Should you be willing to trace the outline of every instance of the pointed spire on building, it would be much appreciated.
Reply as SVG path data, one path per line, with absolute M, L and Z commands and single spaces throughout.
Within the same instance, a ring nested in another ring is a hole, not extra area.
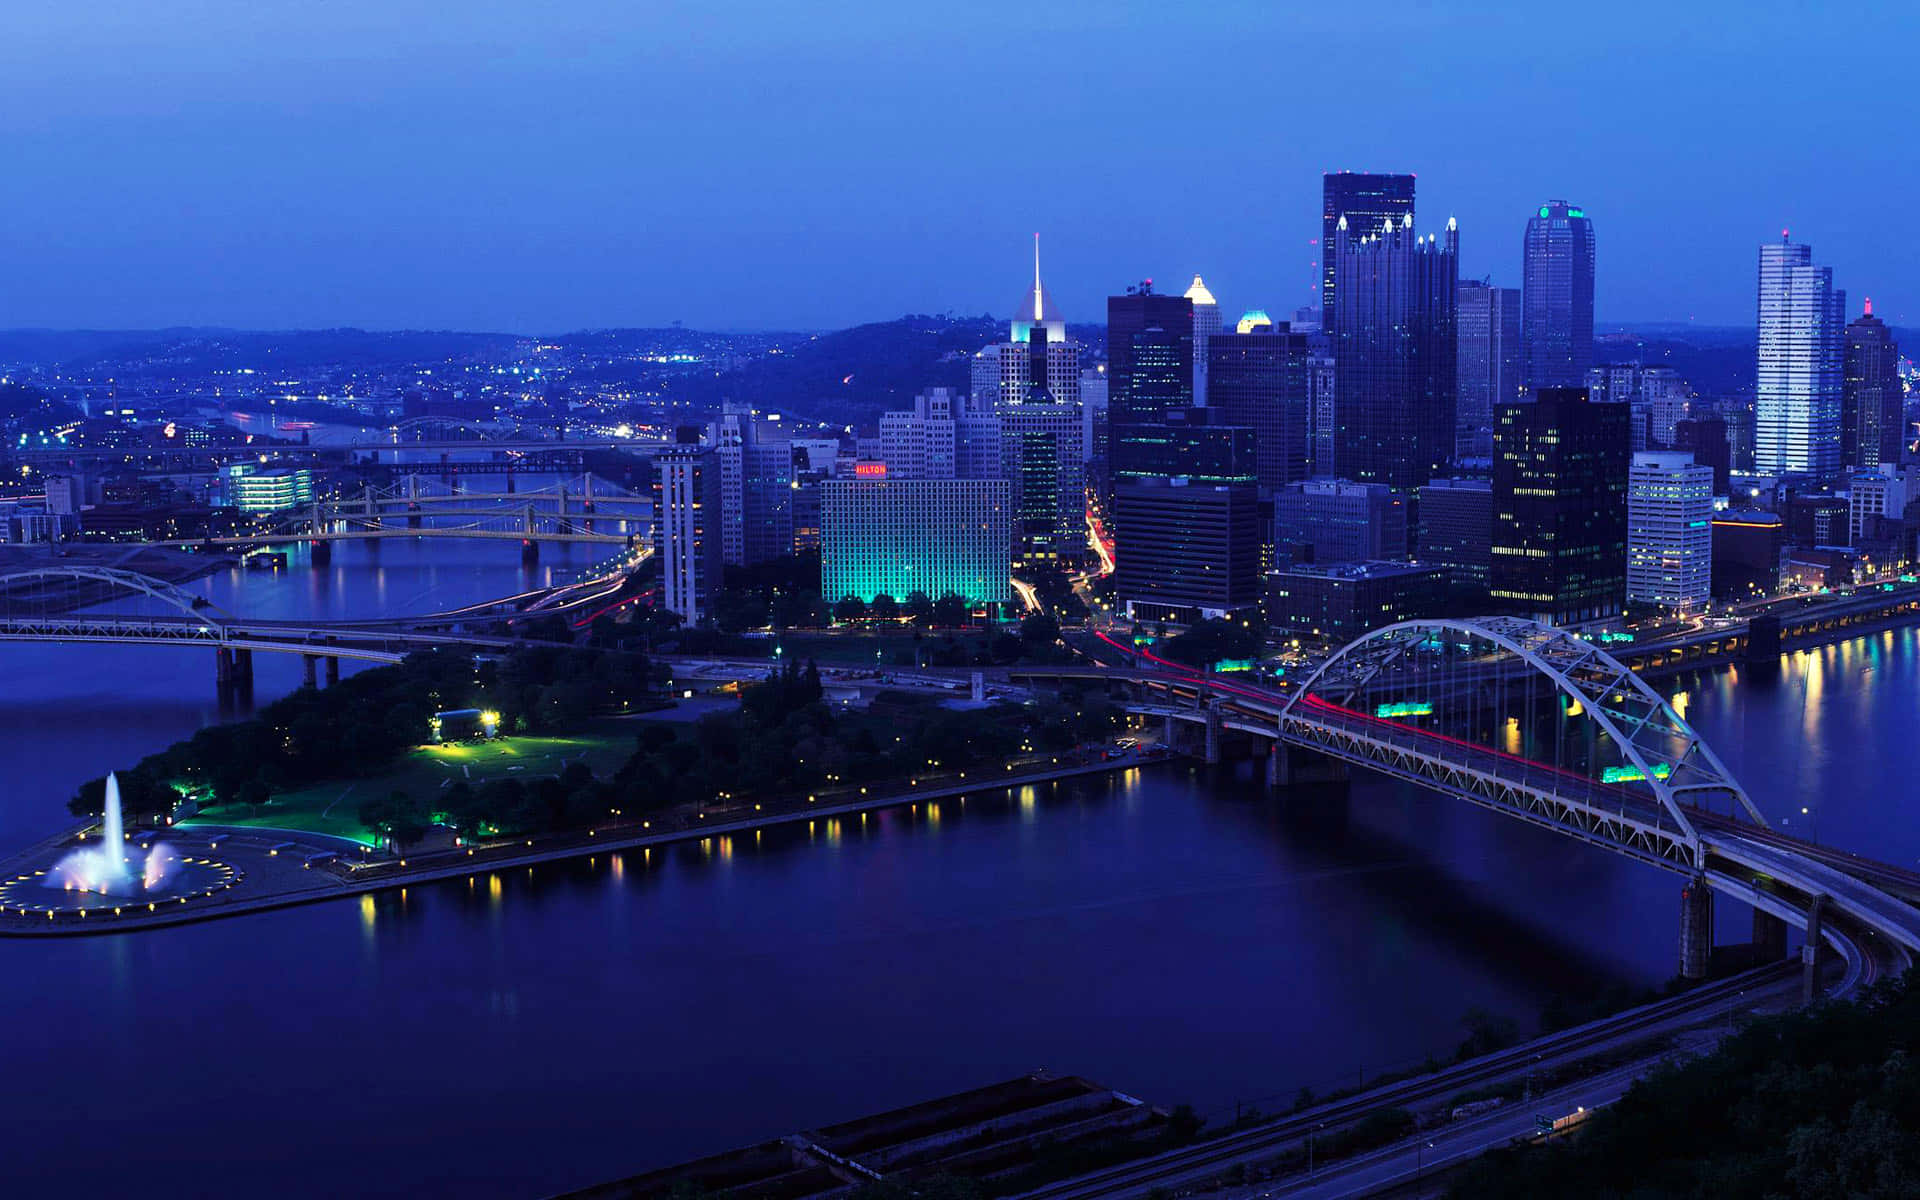
M 1032 320 L 1038 322 L 1044 319 L 1042 308 L 1044 295 L 1041 282 L 1040 261 L 1040 234 L 1036 231 L 1033 236 L 1034 244 L 1034 275 Z
M 1034 266 L 1032 283 L 1017 303 L 1010 335 L 1012 342 L 1027 343 L 1035 327 L 1046 327 L 1050 341 L 1063 341 L 1066 335 L 1064 321 L 1041 281 L 1039 246 L 1039 235 L 1036 231 L 1033 246 Z

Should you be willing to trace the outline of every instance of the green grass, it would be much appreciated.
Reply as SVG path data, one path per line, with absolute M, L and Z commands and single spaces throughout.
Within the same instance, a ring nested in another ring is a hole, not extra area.
M 463 779 L 475 786 L 497 779 L 517 777 L 526 780 L 558 774 L 566 764 L 583 761 L 597 776 L 605 777 L 625 763 L 634 745 L 631 725 L 603 720 L 589 732 L 567 736 L 517 736 L 486 742 L 421 747 L 410 752 L 390 771 L 372 777 L 336 780 L 276 795 L 256 812 L 243 805 L 206 808 L 183 825 L 207 824 L 315 832 L 375 845 L 375 836 L 357 818 L 360 804 L 398 790 L 432 807 L 443 788 Z

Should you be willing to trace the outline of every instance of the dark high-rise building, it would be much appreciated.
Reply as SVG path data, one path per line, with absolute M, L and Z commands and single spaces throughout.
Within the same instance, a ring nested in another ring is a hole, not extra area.
M 1490 586 L 1494 508 L 1491 482 L 1483 479 L 1437 479 L 1420 489 L 1418 508 L 1419 531 L 1415 559 L 1449 568 L 1461 607 L 1476 612 L 1484 609 Z
M 1628 406 L 1590 403 L 1582 388 L 1546 388 L 1534 393 L 1535 399 L 1496 406 L 1493 487 L 1494 518 L 1491 563 L 1491 602 L 1496 611 L 1557 624 L 1576 624 L 1620 617 L 1625 608 L 1627 532 L 1626 498 L 1631 456 Z
M 1307 335 L 1292 332 L 1284 325 L 1247 333 L 1213 333 L 1208 340 L 1208 411 L 1226 424 L 1254 430 L 1258 483 L 1266 495 L 1310 476 L 1310 347 Z
M 1273 533 L 1276 561 L 1298 563 L 1402 560 L 1408 552 L 1408 506 L 1405 498 L 1384 485 L 1355 483 L 1336 479 L 1316 479 L 1288 486 L 1273 496 Z
M 1727 419 L 1716 414 L 1682 419 L 1675 423 L 1674 448 L 1692 453 L 1695 462 L 1713 468 L 1715 495 L 1727 495 L 1732 461 L 1732 450 Z
M 1865 470 L 1899 463 L 1904 422 L 1904 392 L 1898 370 L 1898 349 L 1887 326 L 1872 314 L 1872 301 L 1867 299 L 1863 315 L 1846 325 L 1842 395 L 1842 453 L 1845 466 Z
M 1444 472 L 1454 447 L 1458 385 L 1456 312 L 1458 233 L 1451 218 L 1442 237 L 1416 235 L 1410 213 L 1398 225 L 1359 230 L 1345 219 L 1335 233 L 1334 250 L 1338 280 L 1332 322 L 1335 391 L 1333 449 L 1339 475 L 1348 479 L 1409 490 Z
M 1117 593 L 1132 619 L 1190 621 L 1205 617 L 1226 617 L 1256 607 L 1260 603 L 1261 565 L 1257 488 L 1251 484 L 1210 484 L 1181 477 L 1145 477 L 1121 480 L 1116 486 L 1116 512 L 1125 537 L 1115 579 Z
M 1255 430 L 1225 423 L 1214 409 L 1193 409 L 1172 413 L 1165 422 L 1133 426 L 1121 432 L 1113 442 L 1112 459 L 1115 481 L 1152 477 L 1185 477 L 1201 483 L 1253 484 L 1257 479 L 1257 436 Z
M 1296 636 L 1318 638 L 1330 644 L 1342 644 L 1396 622 L 1446 615 L 1454 600 L 1449 569 L 1428 563 L 1365 562 L 1283 568 L 1268 576 L 1268 617 L 1278 631 Z
M 1457 295 L 1457 404 L 1455 450 L 1456 458 L 1490 456 L 1493 405 L 1518 398 L 1520 387 L 1520 323 L 1521 295 L 1518 289 L 1492 287 L 1484 281 L 1460 281 Z
M 1157 422 L 1169 412 L 1192 404 L 1193 369 L 1192 352 L 1193 310 L 1190 298 L 1152 293 L 1150 281 L 1125 294 L 1108 298 L 1107 329 L 1109 426 L 1116 431 L 1126 425 Z M 1136 360 L 1140 360 L 1141 378 L 1135 385 Z
M 1524 243 L 1522 305 L 1523 385 L 1530 389 L 1584 386 L 1593 358 L 1595 248 L 1593 227 L 1583 210 L 1555 200 L 1540 207 L 1528 223 Z
M 1397 226 L 1414 216 L 1415 178 L 1412 174 L 1385 174 L 1340 172 L 1323 175 L 1323 229 L 1320 244 L 1323 282 L 1322 309 L 1322 327 L 1330 327 L 1335 306 L 1336 274 L 1335 244 L 1340 221 L 1345 217 L 1350 229 L 1363 232 L 1380 229 L 1387 220 Z

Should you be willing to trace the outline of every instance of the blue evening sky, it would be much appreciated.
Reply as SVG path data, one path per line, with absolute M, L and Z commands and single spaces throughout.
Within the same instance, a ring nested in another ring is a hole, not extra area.
M 1103 320 L 1103 296 L 1145 276 L 1176 292 L 1201 270 L 1230 314 L 1255 305 L 1281 314 L 1312 299 L 1321 171 L 1338 168 L 1415 171 L 1423 227 L 1461 219 L 1464 273 L 1515 286 L 1526 214 L 1550 197 L 1584 205 L 1598 226 L 1600 320 L 1752 321 L 1756 245 L 1787 227 L 1890 320 L 1920 323 L 1920 244 L 1908 215 L 1920 192 L 1916 129 L 1920 4 L 1873 0 L 1844 5 L 1745 0 L 1602 3 L 1132 3 L 810 3 L 775 0 L 6 0 L 0 13 L 0 326 L 440 327 L 532 331 L 668 323 L 730 328 L 827 328 L 914 311 L 1008 314 L 1024 283 L 1031 232 L 1043 232 L 1048 286 L 1071 319 Z

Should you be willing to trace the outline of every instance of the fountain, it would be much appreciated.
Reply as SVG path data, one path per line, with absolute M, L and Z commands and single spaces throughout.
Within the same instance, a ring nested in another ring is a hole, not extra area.
M 102 845 L 97 849 L 78 849 L 65 856 L 45 878 L 46 886 L 112 895 L 162 891 L 178 857 L 169 845 L 157 844 L 148 851 L 137 874 L 130 870 L 124 832 L 122 807 L 117 777 L 110 773 L 105 784 L 102 824 Z
M 245 877 L 239 870 L 193 849 L 182 850 L 178 844 L 157 842 L 145 849 L 128 844 L 118 778 L 110 773 L 105 784 L 98 846 L 86 843 L 63 853 L 51 849 L 41 865 L 23 862 L 10 878 L 0 878 L 0 923 L 29 917 L 58 922 L 63 917 L 94 920 L 128 915 L 141 916 L 174 911 L 172 907 L 207 898 L 236 885 Z

